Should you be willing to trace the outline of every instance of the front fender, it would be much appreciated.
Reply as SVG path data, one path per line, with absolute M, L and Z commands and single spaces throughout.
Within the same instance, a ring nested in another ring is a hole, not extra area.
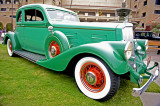
M 95 55 L 99 57 L 106 62 L 111 69 L 117 74 L 123 74 L 128 72 L 129 70 L 129 64 L 126 59 L 125 60 L 118 51 L 120 50 L 114 50 L 115 43 L 111 42 L 104 41 L 104 42 L 88 44 L 82 45 L 77 47 L 71 48 L 55 57 L 51 59 L 47 60 L 41 60 L 37 61 L 37 65 L 38 64 L 47 68 L 58 71 L 62 71 L 66 69 L 67 66 L 71 60 L 73 58 L 78 55 L 83 53 L 87 53 Z M 123 46 L 124 45 L 127 43 L 123 43 L 121 42 Z M 122 51 L 124 47 L 122 46 L 121 50 L 122 48 Z M 120 46 L 119 43 L 118 46 Z
M 16 35 L 14 32 L 9 32 L 5 35 L 4 40 L 3 44 L 5 44 L 3 45 L 7 44 L 7 40 L 10 39 L 11 41 L 11 45 L 12 43 L 13 50 L 20 50 L 21 48 L 20 44 Z
M 49 59 L 51 58 L 48 52 L 50 51 L 48 51 L 49 49 L 50 43 L 53 41 L 55 41 L 59 44 L 60 50 L 61 53 L 69 49 L 69 43 L 67 38 L 62 32 L 58 31 L 54 31 L 54 33 L 49 35 L 45 42 L 45 49 L 46 53 L 45 54 L 48 60 Z

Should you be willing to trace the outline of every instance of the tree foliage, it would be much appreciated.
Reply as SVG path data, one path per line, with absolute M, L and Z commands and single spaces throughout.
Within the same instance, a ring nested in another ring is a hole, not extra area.
M 155 33 L 157 37 L 158 35 L 159 37 L 160 31 L 160 23 L 156 23 L 152 24 L 152 30 L 151 31 Z
M 4 23 L 0 22 L 0 27 L 1 31 L 3 28 L 3 24 Z
M 12 24 L 11 23 L 7 23 L 6 28 L 6 32 L 11 31 L 11 28 Z

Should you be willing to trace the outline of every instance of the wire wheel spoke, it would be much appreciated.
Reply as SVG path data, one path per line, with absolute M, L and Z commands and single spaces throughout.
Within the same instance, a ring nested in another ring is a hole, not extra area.
M 81 80 L 83 84 L 83 86 L 87 88 L 89 91 L 96 92 L 100 92 L 105 86 L 105 76 L 102 69 L 96 64 L 91 62 L 87 62 L 89 63 L 84 64 L 81 69 Z

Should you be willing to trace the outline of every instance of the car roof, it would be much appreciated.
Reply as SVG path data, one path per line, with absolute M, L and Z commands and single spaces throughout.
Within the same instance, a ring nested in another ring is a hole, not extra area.
M 44 10 L 48 8 L 58 9 L 59 10 L 66 11 L 71 13 L 76 14 L 76 13 L 70 10 L 64 8 L 51 5 L 43 4 L 28 4 L 30 5 L 25 5 L 19 8 L 20 9 L 26 8 L 29 7 L 33 7 L 34 6 L 43 8 Z

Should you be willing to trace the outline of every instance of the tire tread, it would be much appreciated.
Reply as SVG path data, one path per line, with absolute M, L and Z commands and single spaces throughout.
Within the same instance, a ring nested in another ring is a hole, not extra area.
M 108 100 L 112 98 L 117 92 L 119 88 L 120 84 L 120 76 L 116 74 L 112 71 L 111 70 L 107 64 L 102 60 L 98 58 L 97 59 L 103 63 L 106 67 L 107 68 L 109 73 L 111 77 L 110 76 L 111 80 L 111 87 L 109 92 L 104 98 L 96 100 L 102 102 L 103 102 Z

